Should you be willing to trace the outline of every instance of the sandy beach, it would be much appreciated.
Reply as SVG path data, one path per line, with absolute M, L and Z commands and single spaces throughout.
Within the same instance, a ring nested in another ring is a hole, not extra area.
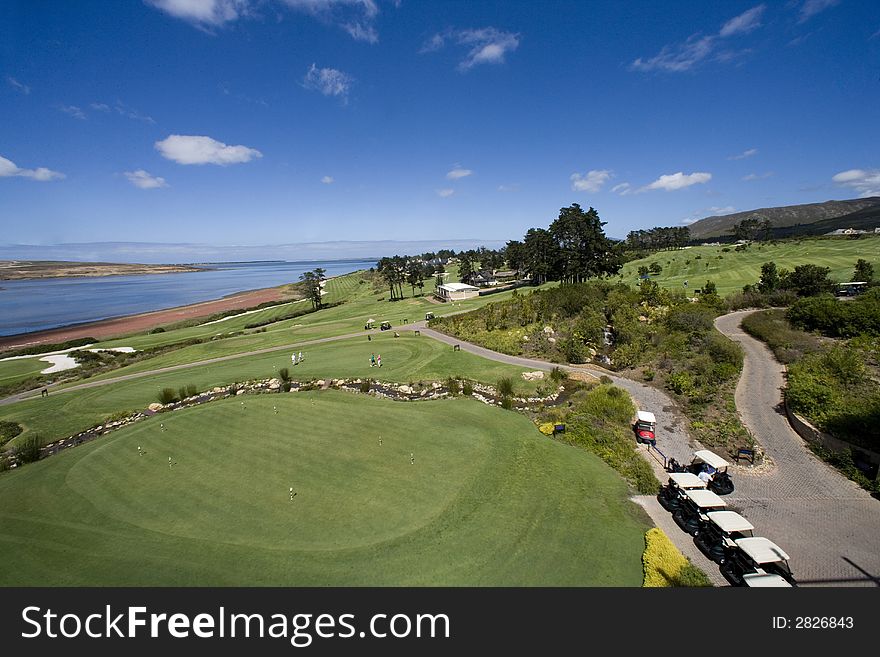
M 0 337 L 0 350 L 6 350 L 41 344 L 53 344 L 79 338 L 90 337 L 101 339 L 137 332 L 146 331 L 158 326 L 184 320 L 209 316 L 218 313 L 237 309 L 246 310 L 266 302 L 288 300 L 290 297 L 283 294 L 282 287 L 274 287 L 243 292 L 214 300 L 156 311 L 108 319 L 36 332 Z

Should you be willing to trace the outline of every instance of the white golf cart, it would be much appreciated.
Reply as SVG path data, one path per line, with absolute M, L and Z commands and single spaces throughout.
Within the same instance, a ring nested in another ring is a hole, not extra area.
M 671 472 L 689 472 L 698 476 L 706 482 L 707 488 L 718 495 L 726 495 L 734 492 L 734 485 L 728 472 L 729 464 L 726 460 L 709 450 L 699 450 L 694 453 L 691 463 L 684 466 L 671 458 L 666 469 Z
M 707 514 L 712 511 L 722 510 L 726 508 L 726 503 L 714 493 L 708 490 L 700 489 L 684 490 L 684 497 L 679 507 L 673 514 L 673 518 L 682 529 L 693 536 L 697 535 L 708 520 Z
M 720 564 L 726 560 L 728 552 L 736 549 L 735 540 L 753 536 L 754 526 L 745 518 L 736 512 L 724 510 L 707 513 L 707 521 L 701 528 L 698 534 L 694 537 L 694 541 L 698 548 L 711 559 Z
M 667 511 L 674 512 L 680 507 L 683 500 L 685 491 L 695 489 L 706 489 L 706 483 L 692 473 L 678 472 L 670 473 L 668 483 L 659 490 L 657 498 L 660 503 Z
M 734 586 L 763 585 L 771 582 L 771 580 L 758 580 L 748 576 L 752 575 L 775 575 L 794 587 L 796 583 L 788 564 L 790 557 L 777 545 L 768 539 L 761 537 L 747 537 L 734 540 L 735 548 L 728 552 L 728 556 L 721 565 L 720 569 L 723 576 Z
M 653 446 L 656 445 L 656 437 L 655 433 L 656 419 L 652 412 L 642 411 L 637 411 L 637 415 L 633 427 L 636 437 L 637 443 L 646 443 Z

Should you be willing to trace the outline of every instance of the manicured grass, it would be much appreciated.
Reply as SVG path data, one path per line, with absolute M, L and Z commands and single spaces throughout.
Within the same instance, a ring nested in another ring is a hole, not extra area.
M 880 237 L 868 236 L 857 240 L 834 238 L 784 241 L 776 244 L 753 244 L 744 252 L 735 252 L 733 245 L 722 247 L 696 247 L 675 251 L 661 251 L 645 258 L 627 263 L 621 271 L 623 281 L 632 285 L 638 285 L 638 268 L 656 262 L 663 268 L 660 274 L 651 276 L 660 286 L 689 292 L 703 287 L 708 279 L 716 283 L 718 294 L 723 296 L 732 292 L 741 291 L 744 285 L 758 283 L 762 263 L 773 261 L 780 268 L 793 269 L 796 265 L 813 264 L 831 269 L 830 278 L 840 281 L 849 281 L 856 261 L 861 257 L 872 263 L 876 270 L 880 270 Z M 729 248 L 729 252 L 723 252 L 722 248 Z M 687 279 L 688 287 L 682 286 Z
M 640 586 L 641 562 L 646 519 L 628 499 L 625 482 L 593 455 L 542 436 L 524 416 L 466 399 L 411 403 L 392 402 L 344 392 L 324 391 L 258 396 L 230 399 L 155 417 L 98 440 L 0 476 L 0 544 L 0 585 L 457 585 Z
M 195 385 L 200 391 L 221 385 L 276 376 L 279 369 L 287 367 L 292 378 L 303 381 L 320 378 L 366 377 L 402 383 L 445 379 L 449 376 L 460 376 L 494 385 L 503 375 L 515 379 L 516 392 L 533 392 L 537 383 L 524 381 L 520 376 L 524 369 L 487 360 L 463 351 L 453 351 L 450 346 L 427 337 L 403 333 L 399 339 L 383 331 L 370 342 L 363 338 L 353 338 L 306 347 L 302 350 L 305 357 L 301 364 L 291 366 L 291 352 L 285 350 L 150 376 L 67 393 L 52 392 L 48 398 L 38 398 L 0 407 L 0 418 L 18 421 L 26 430 L 15 440 L 19 442 L 36 432 L 47 442 L 101 423 L 109 416 L 120 411 L 142 410 L 155 401 L 162 388 Z M 148 361 L 113 372 L 110 377 L 150 369 Z M 382 368 L 369 368 L 369 357 L 372 352 L 382 356 Z
M 39 360 L 41 355 L 32 356 L 34 357 L 0 361 L 0 386 L 12 385 L 27 378 L 38 375 L 44 369 L 51 367 L 51 363 Z

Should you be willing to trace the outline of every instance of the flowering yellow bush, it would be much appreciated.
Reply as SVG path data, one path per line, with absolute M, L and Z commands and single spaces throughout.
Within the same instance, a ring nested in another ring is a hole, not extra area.
M 549 436 L 553 434 L 555 425 L 551 422 L 547 422 L 540 425 L 538 428 L 541 433 Z
M 642 558 L 644 571 L 643 587 L 709 586 L 711 585 L 706 575 L 689 561 L 675 546 L 662 530 L 658 528 L 652 528 L 645 533 L 646 548 Z

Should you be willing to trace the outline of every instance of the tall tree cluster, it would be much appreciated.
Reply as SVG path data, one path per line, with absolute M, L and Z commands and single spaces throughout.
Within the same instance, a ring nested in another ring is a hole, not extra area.
M 680 249 L 687 245 L 690 238 L 690 229 L 686 226 L 680 227 L 656 227 L 646 230 L 638 230 L 629 232 L 625 242 L 626 248 L 630 250 L 645 251 Z

